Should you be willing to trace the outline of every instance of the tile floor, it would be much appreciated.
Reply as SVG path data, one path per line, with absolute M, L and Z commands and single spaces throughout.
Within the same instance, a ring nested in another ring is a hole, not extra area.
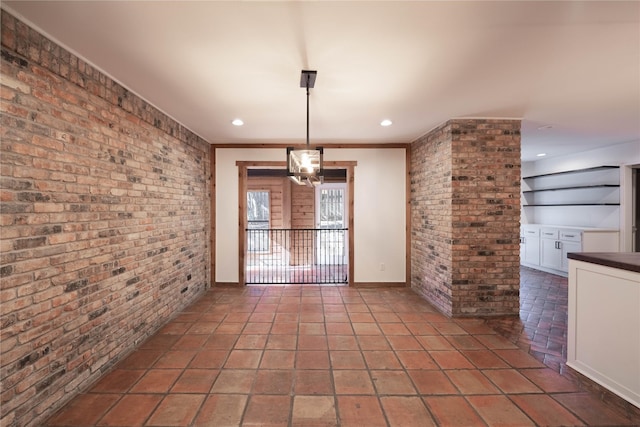
M 566 355 L 566 279 L 522 268 L 521 319 L 447 319 L 407 288 L 364 289 L 330 286 L 293 286 L 226 288 L 213 289 L 182 312 L 85 393 L 76 397 L 49 420 L 47 426 L 410 426 L 577 426 L 590 425 L 607 426 L 640 425 L 640 413 L 604 402 L 600 393 L 563 372 Z

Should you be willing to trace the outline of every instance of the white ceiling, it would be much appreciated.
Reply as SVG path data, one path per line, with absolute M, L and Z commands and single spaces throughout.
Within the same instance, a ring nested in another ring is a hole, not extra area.
M 535 153 L 544 152 L 551 156 L 640 140 L 640 2 L 574 2 L 300 1 L 192 1 L 3 1 L 1 5 L 212 143 L 304 143 L 306 131 L 306 94 L 299 86 L 301 69 L 318 70 L 318 77 L 310 99 L 310 143 L 377 143 L 410 142 L 447 120 L 459 117 L 502 117 L 523 119 L 523 161 L 536 160 Z M 243 118 L 244 127 L 231 126 L 231 119 Z M 378 125 L 384 117 L 395 123 L 387 128 Z

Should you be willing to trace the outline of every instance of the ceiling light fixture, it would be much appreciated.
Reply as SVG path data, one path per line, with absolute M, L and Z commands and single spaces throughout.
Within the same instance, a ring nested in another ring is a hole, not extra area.
M 237 118 L 233 120 L 232 121 L 231 123 L 235 126 L 242 126 L 244 124 L 243 120 Z
M 385 119 L 380 122 L 380 124 L 381 126 L 386 127 L 390 126 L 394 123 L 392 121 L 388 119 Z
M 317 74 L 317 71 L 302 70 L 300 83 L 300 87 L 306 88 L 307 125 L 306 140 L 306 145 L 305 149 L 296 149 L 293 147 L 287 147 L 287 174 L 291 180 L 300 185 L 317 185 L 323 182 L 323 147 L 310 148 L 309 139 L 309 89 L 314 87 Z
M 546 153 L 540 153 L 535 156 L 539 157 L 543 157 L 547 155 Z

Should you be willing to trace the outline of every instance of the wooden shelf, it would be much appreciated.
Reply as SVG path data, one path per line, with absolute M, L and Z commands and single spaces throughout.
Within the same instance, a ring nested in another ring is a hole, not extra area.
M 522 207 L 554 207 L 563 206 L 618 206 L 621 204 L 617 203 L 576 203 L 574 204 L 532 204 L 522 205 Z
M 597 166 L 599 167 L 594 167 L 567 171 L 552 173 L 543 174 L 524 177 L 522 179 L 530 179 L 543 177 L 554 176 L 558 176 L 568 174 L 572 174 L 584 172 L 589 172 L 610 169 L 616 169 L 620 166 Z
M 597 185 L 574 186 L 568 187 L 558 187 L 546 189 L 533 190 L 529 190 L 523 191 L 524 194 L 540 192 L 549 191 L 557 191 L 568 190 L 585 189 L 608 188 L 619 188 L 621 185 L 611 184 L 601 184 Z
M 522 191 L 524 202 L 523 207 L 554 207 L 577 206 L 620 206 L 619 194 L 613 193 L 620 188 L 619 179 L 615 177 L 615 171 L 619 166 L 606 166 L 602 166 L 523 177 L 523 181 L 528 180 L 525 186 L 532 188 Z M 556 194 L 553 192 L 561 192 Z

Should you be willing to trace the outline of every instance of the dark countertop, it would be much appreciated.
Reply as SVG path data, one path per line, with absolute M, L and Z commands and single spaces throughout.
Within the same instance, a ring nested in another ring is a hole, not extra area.
M 566 256 L 570 259 L 587 262 L 634 272 L 640 272 L 640 252 L 628 252 L 624 253 L 570 253 Z

